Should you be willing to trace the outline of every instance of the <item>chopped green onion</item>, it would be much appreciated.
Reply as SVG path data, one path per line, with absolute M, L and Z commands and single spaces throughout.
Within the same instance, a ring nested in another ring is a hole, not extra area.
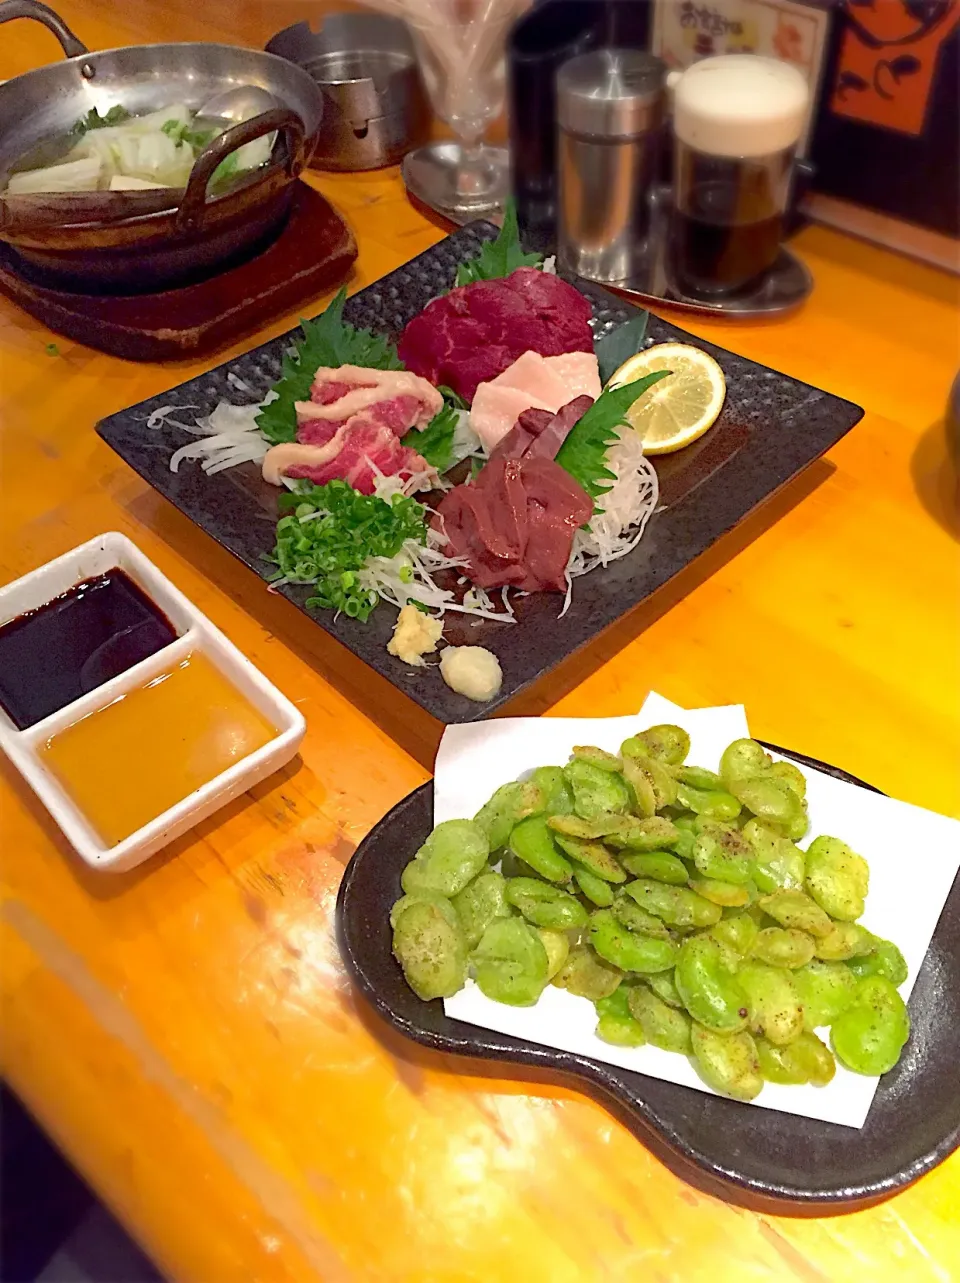
M 346 481 L 336 480 L 322 486 L 301 482 L 297 491 L 280 496 L 278 506 L 287 512 L 277 522 L 277 540 L 272 559 L 279 568 L 279 575 L 288 582 L 316 585 L 316 592 L 305 601 L 308 606 L 334 610 L 365 622 L 379 601 L 377 594 L 361 584 L 358 573 L 372 557 L 394 558 L 408 539 L 426 543 L 425 508 L 411 498 L 395 494 L 390 501 L 358 493 Z

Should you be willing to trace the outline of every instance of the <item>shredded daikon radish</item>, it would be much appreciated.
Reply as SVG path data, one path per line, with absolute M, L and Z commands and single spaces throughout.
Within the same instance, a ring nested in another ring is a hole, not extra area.
M 574 538 L 567 570 L 568 588 L 561 616 L 569 609 L 572 593 L 572 579 L 587 573 L 599 566 L 605 566 L 625 556 L 639 543 L 650 517 L 657 508 L 659 493 L 657 474 L 644 453 L 639 435 L 630 428 L 623 428 L 618 442 L 608 451 L 606 465 L 616 476 L 614 483 L 598 500 L 599 511 L 585 528 L 578 530 Z
M 255 396 L 258 395 L 257 391 L 245 381 L 232 371 L 228 371 L 226 378 L 227 382 L 233 387 L 247 395 Z
M 176 473 L 183 459 L 198 458 L 205 473 L 211 475 L 240 463 L 262 461 L 270 446 L 255 424 L 261 405 L 236 406 L 222 400 L 208 416 L 199 418 L 194 425 L 176 424 L 200 439 L 179 448 L 170 458 L 170 470 Z
M 201 408 L 195 405 L 186 405 L 182 406 L 168 405 L 159 408 L 150 413 L 146 421 L 146 428 L 151 429 L 157 429 L 164 426 L 168 423 L 188 431 L 194 431 L 194 424 L 185 424 L 171 418 L 172 415 L 186 410 L 195 410 Z
M 441 571 L 461 567 L 466 559 L 450 557 L 437 546 L 429 531 L 426 547 L 415 540 L 407 540 L 400 552 L 393 558 L 371 558 L 357 575 L 361 585 L 375 592 L 384 600 L 400 608 L 413 601 L 438 612 L 452 611 L 499 622 L 513 622 L 512 613 L 497 612 L 489 597 L 483 590 L 475 588 L 459 603 L 451 590 L 439 588 L 433 577 Z
M 388 502 L 397 494 L 407 497 L 419 491 L 442 488 L 438 475 L 433 468 L 404 476 L 383 474 L 371 458 L 366 457 L 365 461 L 375 474 L 374 489 L 376 496 Z

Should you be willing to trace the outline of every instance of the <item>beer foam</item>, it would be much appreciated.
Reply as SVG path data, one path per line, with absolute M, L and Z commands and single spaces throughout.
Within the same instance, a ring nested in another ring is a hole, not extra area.
M 738 54 L 707 58 L 688 67 L 674 84 L 674 130 L 681 142 L 698 152 L 728 158 L 750 158 L 776 154 L 796 144 L 803 130 L 809 105 L 809 89 L 803 75 L 791 64 L 756 55 Z

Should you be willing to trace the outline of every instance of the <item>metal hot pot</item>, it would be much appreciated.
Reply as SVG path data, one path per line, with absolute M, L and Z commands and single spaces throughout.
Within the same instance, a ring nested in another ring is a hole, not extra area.
M 308 73 L 284 59 L 261 51 L 210 43 L 178 43 L 124 47 L 91 54 L 54 11 L 35 0 L 0 0 L 0 23 L 29 16 L 47 27 L 59 40 L 67 59 L 18 76 L 0 86 L 0 190 L 14 164 L 47 140 L 63 137 L 95 106 L 102 114 L 117 103 L 137 116 L 181 101 L 195 110 L 219 92 L 241 85 L 258 85 L 271 93 L 282 106 L 228 129 L 198 156 L 185 189 L 9 197 L 0 199 L 0 238 L 15 250 L 19 269 L 42 283 L 85 292 L 146 292 L 201 278 L 250 256 L 275 238 L 287 216 L 297 177 L 312 155 L 323 113 L 323 95 Z M 223 158 L 252 139 L 276 132 L 277 138 L 270 163 L 241 178 L 223 193 L 207 198 L 207 181 Z

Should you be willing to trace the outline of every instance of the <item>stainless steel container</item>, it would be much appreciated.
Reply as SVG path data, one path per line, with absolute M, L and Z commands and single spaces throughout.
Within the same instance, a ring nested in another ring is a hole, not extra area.
M 305 69 L 323 92 L 325 104 L 312 164 L 318 168 L 341 171 L 362 171 L 398 163 L 409 150 L 425 141 L 429 128 L 430 114 L 410 33 L 403 22 L 387 15 L 359 14 L 329 14 L 316 34 L 305 21 L 281 31 L 266 45 L 267 52 L 281 56 Z
M 656 176 L 661 144 L 666 66 L 658 57 L 632 50 L 607 49 L 581 55 L 564 64 L 557 73 L 559 252 L 561 266 L 591 280 L 612 283 L 627 281 L 638 272 L 646 256 L 649 227 L 649 198 Z

